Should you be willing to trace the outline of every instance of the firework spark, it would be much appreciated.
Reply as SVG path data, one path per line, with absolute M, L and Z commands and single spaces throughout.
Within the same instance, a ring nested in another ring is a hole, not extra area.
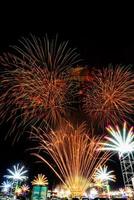
M 30 191 L 30 187 L 27 185 L 25 184 L 21 186 L 22 193 L 23 191 L 25 193 Z
M 3 181 L 1 185 L 0 186 L 2 188 L 2 192 L 8 193 L 9 191 L 12 187 L 12 182 L 11 182 L 7 180 L 8 181 Z
M 123 119 L 127 119 L 132 120 L 130 116 L 133 114 L 134 106 L 134 75 L 131 71 L 129 67 L 116 66 L 115 70 L 112 66 L 109 66 L 109 67 L 102 70 L 98 70 L 94 73 L 93 84 L 87 91 L 87 93 L 83 101 L 83 107 L 85 111 L 91 118 L 92 119 L 96 121 L 101 125 L 103 125 L 107 126 L 110 122 L 110 124 L 121 123 Z
M 37 178 L 35 175 L 35 179 L 32 181 L 32 185 L 41 185 L 39 186 L 44 185 L 48 185 L 48 180 L 46 176 L 42 174 L 38 174 Z
M 108 171 L 108 167 L 104 165 L 103 168 L 101 165 L 96 171 L 95 176 L 95 180 L 98 181 L 98 180 L 102 182 L 109 181 L 115 181 L 115 175 L 111 174 L 114 172 L 112 171 Z
M 56 131 L 52 131 L 47 135 L 42 129 L 38 130 L 34 129 L 39 133 L 33 133 L 34 140 L 39 143 L 38 149 L 40 149 L 40 153 L 32 153 L 36 156 L 49 166 L 56 174 L 59 178 L 66 186 L 74 197 L 76 194 L 81 196 L 84 192 L 90 185 L 92 177 L 95 172 L 95 168 L 96 168 L 104 164 L 108 160 L 110 156 L 109 152 L 101 152 L 97 149 L 100 147 L 100 142 L 101 138 L 88 136 L 89 135 L 85 133 L 86 129 L 84 124 L 80 125 L 76 130 L 71 124 L 67 124 Z M 51 162 L 44 157 L 46 152 L 51 158 Z M 53 161 L 57 167 L 57 172 L 53 166 Z
M 108 132 L 110 133 L 111 137 L 107 136 L 106 135 L 106 140 L 107 140 L 104 144 L 103 150 L 107 150 L 111 151 L 118 152 L 120 157 L 124 155 L 122 154 L 128 153 L 132 153 L 134 150 L 134 140 L 133 127 L 131 127 L 129 131 L 127 131 L 126 122 L 124 122 L 123 129 L 123 131 L 120 130 L 118 126 L 117 125 L 115 130 L 112 126 L 111 128 L 111 126 L 107 127 Z
M 22 181 L 27 179 L 26 172 L 27 174 L 27 169 L 26 171 L 24 166 L 22 166 L 20 167 L 19 164 L 15 165 L 13 166 L 13 170 L 9 169 L 6 170 L 10 173 L 9 174 L 4 176 L 5 177 L 9 179 L 12 179 L 14 181 Z
M 72 82 L 69 78 L 69 71 L 72 66 L 78 61 L 78 55 L 74 49 L 68 48 L 68 43 L 64 42 L 58 45 L 57 39 L 49 41 L 47 37 L 41 40 L 32 36 L 32 39 L 25 39 L 21 41 L 22 47 L 14 47 L 17 51 L 17 56 L 9 54 L 1 57 L 1 64 L 5 67 L 4 72 L 0 75 L 1 81 L 2 93 L 0 99 L 0 114 L 1 118 L 9 120 L 10 118 L 15 119 L 12 124 L 16 125 L 17 119 L 22 125 L 26 124 L 37 123 L 40 121 L 45 120 L 50 123 L 55 124 L 53 123 L 60 122 L 66 115 L 66 110 L 72 108 L 71 104 L 74 102 L 74 98 L 76 94 L 76 88 Z
M 127 129 L 126 122 L 124 122 L 123 129 L 122 131 L 119 127 L 120 126 L 116 126 L 114 129 L 112 126 L 108 126 L 107 129 L 110 136 L 106 136 L 106 141 L 102 144 L 104 144 L 104 148 L 103 146 L 102 150 L 107 151 L 111 151 L 117 153 L 118 153 L 121 167 L 123 179 L 125 187 L 132 186 L 132 178 L 134 177 L 134 173 L 133 168 L 134 170 L 134 164 L 133 162 L 134 158 L 133 154 L 134 150 L 134 142 L 133 127 L 131 127 L 128 131 Z

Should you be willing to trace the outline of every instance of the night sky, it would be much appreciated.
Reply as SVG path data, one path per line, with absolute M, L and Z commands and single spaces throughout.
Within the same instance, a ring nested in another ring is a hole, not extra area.
M 102 19 L 99 14 L 97 19 L 95 19 L 94 15 L 88 14 L 83 16 L 82 13 L 75 13 L 69 18 L 69 11 L 59 13 L 55 11 L 50 10 L 51 14 L 46 14 L 47 6 L 44 10 L 34 9 L 23 5 L 25 9 L 10 9 L 10 13 L 5 9 L 5 15 L 1 14 L 0 37 L 0 53 L 8 50 L 10 45 L 17 44 L 17 40 L 23 36 L 27 37 L 30 33 L 34 34 L 38 36 L 43 36 L 47 33 L 51 37 L 58 33 L 59 39 L 64 40 L 69 40 L 69 45 L 72 47 L 76 47 L 81 56 L 83 63 L 88 64 L 89 67 L 96 66 L 105 66 L 111 63 L 114 64 L 134 64 L 134 38 L 132 32 L 132 25 L 129 28 L 128 21 L 120 16 L 119 15 L 119 20 L 115 20 L 117 26 L 115 28 L 114 22 L 106 15 Z M 6 135 L 9 128 L 9 124 L 5 124 L 1 125 L 0 130 L 1 137 L 0 138 L 0 180 L 5 172 L 6 174 L 6 169 L 10 167 L 18 162 L 22 162 L 29 170 L 29 174 L 31 178 L 38 173 L 44 173 L 48 176 L 49 182 L 54 184 L 58 181 L 54 174 L 45 166 L 43 164 L 35 163 L 35 159 L 25 150 L 29 147 L 29 142 L 26 138 L 26 135 L 22 136 L 19 142 L 12 145 L 12 137 L 8 137 L 7 140 L 4 140 L 4 136 Z M 113 188 L 122 186 L 121 175 L 119 171 L 120 166 L 116 155 L 115 157 L 115 162 L 113 158 L 111 162 L 111 168 L 114 169 L 117 175 L 118 183 L 113 184 Z

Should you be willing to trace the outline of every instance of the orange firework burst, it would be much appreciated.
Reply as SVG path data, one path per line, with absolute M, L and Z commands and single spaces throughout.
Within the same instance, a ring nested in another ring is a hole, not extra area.
M 34 121 L 36 123 L 43 119 L 54 124 L 60 121 L 62 117 L 65 117 L 66 109 L 71 108 L 71 104 L 76 93 L 76 87 L 74 88 L 72 83 L 69 79 L 69 75 L 68 70 L 78 61 L 77 57 L 78 57 L 74 49 L 67 48 L 67 41 L 60 44 L 57 43 L 57 38 L 49 42 L 47 37 L 41 40 L 32 36 L 32 40 L 25 39 L 21 42 L 23 47 L 15 47 L 17 50 L 17 56 L 9 54 L 5 55 L 1 58 L 1 64 L 5 67 L 4 71 L 1 75 L 1 80 L 2 94 L 0 98 L 0 114 L 2 119 L 7 118 L 15 118 L 20 114 L 22 124 L 30 123 Z
M 56 174 L 59 178 L 66 186 L 70 191 L 73 196 L 78 195 L 83 195 L 84 191 L 90 186 L 91 180 L 95 172 L 96 168 L 104 164 L 108 160 L 111 155 L 111 152 L 103 152 L 99 151 L 100 145 L 101 137 L 96 137 L 89 135 L 85 133 L 86 129 L 85 130 L 85 125 L 81 125 L 76 129 L 72 126 L 70 124 L 66 124 L 57 131 L 51 131 L 48 135 L 42 130 L 36 130 L 33 134 L 34 141 L 39 144 L 38 149 L 40 149 L 40 154 L 34 153 L 33 154 L 49 166 Z M 51 157 L 51 161 L 45 158 L 45 152 Z M 57 172 L 53 166 L 54 162 L 57 167 Z
M 132 120 L 131 115 L 133 114 L 134 108 L 134 75 L 131 71 L 129 67 L 116 66 L 115 70 L 112 66 L 109 66 L 109 67 L 102 70 L 95 71 L 94 76 L 93 83 L 92 87 L 88 90 L 85 97 L 83 101 L 83 107 L 86 113 L 89 115 L 90 119 L 92 119 L 103 126 L 103 125 L 107 125 L 108 123 L 113 124 L 122 122 L 123 119 L 127 119 Z

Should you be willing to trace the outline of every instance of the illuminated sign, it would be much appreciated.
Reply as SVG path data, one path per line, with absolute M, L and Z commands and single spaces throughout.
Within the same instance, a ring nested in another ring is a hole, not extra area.
M 47 190 L 48 190 L 47 186 L 33 186 L 32 195 L 32 200 L 46 200 L 47 196 Z

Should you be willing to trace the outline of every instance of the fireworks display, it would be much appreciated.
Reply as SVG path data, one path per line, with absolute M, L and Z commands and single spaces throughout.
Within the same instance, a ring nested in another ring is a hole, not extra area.
M 111 66 L 101 70 L 96 70 L 94 73 L 92 86 L 88 89 L 86 94 L 83 100 L 83 108 L 90 118 L 90 120 L 93 120 L 103 127 L 108 125 L 109 124 L 121 123 L 123 119 L 125 120 L 127 119 L 131 121 L 132 119 L 131 115 L 133 114 L 134 108 L 134 75 L 132 71 L 131 71 L 129 67 L 117 66 L 116 65 L 115 69 Z
M 91 197 L 99 194 L 93 186 L 98 187 L 106 186 L 106 192 L 110 196 L 108 181 L 116 181 L 113 171 L 108 171 L 108 167 L 105 164 L 114 152 L 118 152 L 123 176 L 124 183 L 131 187 L 130 182 L 134 176 L 134 156 L 131 155 L 134 150 L 134 143 L 133 126 L 128 131 L 125 122 L 122 130 L 114 124 L 120 124 L 126 120 L 130 125 L 133 121 L 134 103 L 134 75 L 131 68 L 119 65 L 106 67 L 101 69 L 90 68 L 79 63 L 79 56 L 76 49 L 72 49 L 68 46 L 68 42 L 59 43 L 57 35 L 52 41 L 48 39 L 47 35 L 41 39 L 32 35 L 29 39 L 22 38 L 19 42 L 19 46 L 13 46 L 11 53 L 6 53 L 0 56 L 0 114 L 1 124 L 6 121 L 11 125 L 11 129 L 10 133 L 15 133 L 14 141 L 20 137 L 23 130 L 31 134 L 29 138 L 37 146 L 32 149 L 32 155 L 44 162 L 55 173 L 62 183 L 62 187 L 67 192 L 66 195 L 73 197 L 82 197 L 88 188 L 91 190 Z M 3 182 L 1 186 L 3 192 L 8 192 L 10 187 L 11 189 L 14 184 L 16 196 L 27 195 L 30 189 L 28 185 L 18 184 L 27 179 L 25 167 L 18 164 L 13 166 L 13 170 L 8 169 L 8 174 L 3 176 L 12 181 L 12 185 L 8 180 Z M 85 122 L 77 126 L 68 122 L 69 120 L 80 122 L 83 116 L 80 106 L 90 121 L 89 127 L 101 128 L 98 135 L 94 133 L 93 129 L 87 131 Z M 36 188 L 48 185 L 48 180 L 46 176 L 42 174 L 38 174 L 31 183 Z M 107 134 L 104 141 L 104 136 L 99 133 L 104 131 L 105 126 L 110 136 Z M 73 116 L 79 117 L 74 120 Z
M 106 142 L 104 143 L 104 147 L 101 149 L 106 150 L 117 152 L 118 152 L 120 157 L 124 155 L 122 154 L 128 153 L 132 153 L 134 150 L 134 140 L 133 127 L 130 128 L 129 131 L 127 131 L 126 122 L 124 122 L 123 129 L 124 130 L 120 130 L 118 126 L 117 125 L 115 130 L 112 126 L 111 128 L 111 126 L 107 127 L 107 129 L 109 133 L 111 136 L 112 137 L 106 136 Z
M 103 167 L 101 165 L 96 171 L 95 176 L 95 180 L 98 181 L 104 182 L 107 181 L 115 181 L 115 175 L 111 173 L 113 173 L 113 170 L 109 171 L 108 172 L 108 168 L 105 164 Z
M 48 185 L 48 180 L 46 176 L 42 174 L 38 174 L 37 178 L 36 175 L 33 181 L 32 180 L 32 185 L 38 185 L 43 186 L 44 185 Z
M 24 192 L 25 193 L 30 191 L 30 187 L 26 184 L 22 185 L 21 188 L 22 192 Z
M 101 137 L 97 137 L 86 134 L 86 130 L 85 125 L 81 125 L 76 129 L 68 123 L 56 131 L 52 131 L 48 134 L 44 132 L 44 131 L 40 129 L 36 130 L 33 134 L 33 139 L 39 144 L 38 149 L 40 149 L 40 153 L 31 153 L 40 159 L 50 167 L 56 174 L 59 178 L 68 188 L 72 195 L 80 195 L 80 197 L 89 186 L 94 173 L 95 173 L 95 169 L 104 164 L 109 158 L 111 154 L 108 152 L 103 153 L 98 150 L 100 147 L 100 143 Z M 45 152 L 49 155 L 51 159 L 47 160 L 45 156 Z M 53 162 L 57 167 L 57 171 L 53 166 Z
M 123 129 L 121 131 L 117 125 L 116 128 L 110 126 L 106 128 L 111 136 L 112 137 L 106 136 L 106 140 L 102 149 L 102 150 L 107 151 L 111 151 L 117 153 L 118 153 L 121 167 L 123 179 L 125 187 L 132 187 L 132 179 L 134 176 L 134 170 L 133 172 L 134 166 L 134 158 L 133 154 L 134 150 L 134 142 L 133 127 L 132 127 L 128 130 L 127 131 L 126 122 L 124 122 Z
M 19 164 L 13 166 L 13 170 L 9 169 L 6 170 L 10 173 L 9 174 L 4 176 L 5 177 L 14 181 L 22 181 L 27 179 L 26 172 L 27 174 L 27 169 L 26 171 L 24 166 L 19 166 Z
M 25 39 L 21 41 L 22 47 L 14 47 L 17 51 L 16 55 L 7 54 L 1 57 L 1 64 L 5 67 L 4 72 L 0 75 L 1 81 L 2 93 L 0 99 L 0 115 L 2 120 L 7 119 L 5 120 L 13 119 L 12 124 L 12 131 L 14 130 L 13 126 L 16 126 L 16 121 L 20 123 L 23 126 L 27 124 L 34 124 L 40 122 L 40 124 L 44 120 L 51 124 L 59 123 L 67 114 L 67 108 L 69 111 L 72 107 L 71 105 L 74 100 L 76 93 L 76 88 L 69 78 L 69 70 L 78 60 L 78 55 L 75 50 L 68 47 L 68 43 L 64 42 L 58 45 L 57 39 L 50 41 L 47 38 L 47 37 L 41 40 L 32 36 L 32 39 Z
M 5 193 L 8 193 L 12 187 L 12 182 L 11 182 L 7 180 L 5 182 L 4 180 L 0 186 L 2 189 L 1 191 Z

